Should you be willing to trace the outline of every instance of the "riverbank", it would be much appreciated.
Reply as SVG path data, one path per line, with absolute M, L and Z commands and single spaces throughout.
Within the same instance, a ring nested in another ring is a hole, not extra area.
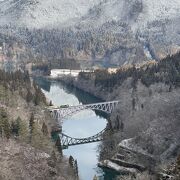
M 68 159 L 60 154 L 51 138 L 51 127 L 54 123 L 48 111 L 46 111 L 46 101 L 44 96 L 39 87 L 34 82 L 30 80 L 29 76 L 19 71 L 11 74 L 1 71 L 0 86 L 0 143 L 1 141 L 0 150 L 0 179 L 7 180 L 12 179 L 17 180 L 22 179 L 42 179 L 46 180 L 55 179 L 63 179 L 61 180 L 69 179 L 74 180 L 76 177 L 72 169 L 69 165 Z
M 70 86 L 74 87 L 91 95 L 92 96 L 93 96 L 103 101 L 105 101 L 109 98 L 105 96 L 107 95 L 101 93 L 100 89 L 98 89 L 95 87 L 93 82 L 82 81 L 78 81 L 76 77 L 69 76 L 57 77 L 45 76 L 47 77 L 43 77 L 46 78 L 48 80 L 52 80 L 53 82 L 53 80 L 62 82 L 69 86 Z
M 155 171 L 162 172 L 162 167 L 166 168 L 171 162 L 175 161 L 179 153 L 180 136 L 179 127 L 179 116 L 180 118 L 179 109 L 180 90 L 179 81 L 179 53 L 176 56 L 170 57 L 159 62 L 159 64 L 151 64 L 144 66 L 139 69 L 134 68 L 134 67 L 120 71 L 116 74 L 110 75 L 104 70 L 93 73 L 85 73 L 80 75 L 77 80 L 67 77 L 63 79 L 63 81 L 98 97 L 100 97 L 105 100 L 113 100 L 118 99 L 120 102 L 118 108 L 113 113 L 111 117 L 111 126 L 116 135 L 109 139 L 110 142 L 115 142 L 112 147 L 109 143 L 104 142 L 104 146 L 102 146 L 100 154 L 104 155 L 101 161 L 108 160 L 112 160 L 114 155 L 118 154 L 119 148 L 118 149 L 120 143 L 124 143 L 123 146 L 128 142 L 128 147 L 130 154 L 133 154 L 132 158 L 128 153 L 124 156 L 126 163 L 134 164 L 135 161 L 140 165 L 145 167 L 148 171 L 155 172 Z M 121 167 L 125 165 L 120 158 L 115 163 L 121 163 Z M 145 162 L 143 156 L 138 156 L 140 153 L 147 154 Z M 148 155 L 157 161 L 154 165 Z M 120 141 L 122 136 L 123 136 L 124 141 Z M 112 151 L 117 151 L 113 155 Z
M 123 159 L 119 159 L 120 155 L 119 152 L 128 147 L 126 147 L 122 145 L 121 147 L 125 147 L 123 149 L 118 147 L 118 142 L 121 142 L 117 140 L 114 141 L 118 141 L 114 144 L 116 148 L 116 150 L 112 149 L 105 152 L 104 152 L 103 148 L 101 154 L 103 154 L 103 158 L 100 158 L 100 163 L 99 161 L 98 166 L 102 168 L 107 168 L 116 171 L 117 173 L 128 174 L 134 174 L 138 172 L 140 170 L 137 168 L 136 170 L 136 167 L 143 167 L 142 169 L 146 169 L 149 165 L 148 161 L 150 158 L 148 155 L 144 156 L 139 152 L 128 149 L 128 151 L 131 155 L 131 159 L 128 154 L 128 157 L 129 158 Z M 57 79 L 52 78 L 54 80 L 56 80 L 62 82 L 67 85 L 70 86 L 80 89 L 82 91 L 84 91 L 94 96 L 99 96 L 93 88 L 92 89 L 93 85 L 91 86 L 89 85 L 93 83 L 91 82 L 85 83 L 81 81 L 78 82 L 77 79 L 74 78 L 69 76 L 65 76 L 62 78 L 55 78 Z M 107 144 L 108 144 L 112 146 L 112 138 L 115 139 L 120 138 L 118 139 L 123 139 L 119 133 L 119 131 L 115 131 L 109 138 L 108 136 L 107 142 L 105 140 L 104 145 L 106 147 L 107 147 Z M 101 97 L 105 98 L 105 94 L 100 92 L 101 96 Z M 125 155 L 122 155 L 123 157 L 127 156 L 127 154 L 128 153 L 122 152 L 123 154 L 125 153 Z M 138 163 L 142 163 L 143 160 L 143 164 L 144 165 L 137 165 Z M 112 125 L 115 126 L 115 125 L 112 120 Z M 154 161 L 152 164 L 153 167 L 154 163 Z M 137 154 L 141 154 L 139 155 L 137 157 Z M 92 88 L 87 88 L 87 87 L 91 87 Z M 144 164 L 144 161 L 145 162 L 147 163 Z M 52 79 L 51 78 L 47 78 L 50 79 Z M 123 135 L 124 137 L 126 136 L 124 135 Z M 103 145 L 101 146 L 102 148 L 103 146 Z M 116 161 L 114 160 L 115 158 L 116 160 Z M 141 159 L 141 161 L 138 160 Z M 97 88 L 96 89 L 98 92 Z M 106 158 L 109 157 L 108 159 Z M 125 163 L 124 161 L 125 159 Z
M 78 89 L 71 86 L 66 85 L 59 81 L 52 80 L 52 81 L 43 78 L 39 78 L 35 80 L 39 84 L 47 98 L 52 100 L 52 102 L 55 106 L 59 106 L 65 104 L 72 105 L 87 104 L 100 102 L 103 101 L 90 95 L 90 94 Z M 98 148 L 101 143 L 99 142 L 95 142 L 93 143 L 75 146 L 71 146 L 67 149 L 63 149 L 63 154 L 67 157 L 71 155 L 77 160 L 79 172 L 79 177 L 84 180 L 92 180 L 95 175 L 103 179 L 103 177 L 110 177 L 109 180 L 114 178 L 115 174 L 109 171 L 103 173 L 103 170 L 97 167 L 99 153 L 97 152 Z M 93 112 L 95 111 L 89 110 L 85 110 L 74 115 L 69 117 L 63 121 L 63 128 L 62 126 L 63 133 L 69 136 L 77 138 L 84 138 L 92 136 L 100 132 L 106 127 L 107 121 L 104 116 L 104 114 Z

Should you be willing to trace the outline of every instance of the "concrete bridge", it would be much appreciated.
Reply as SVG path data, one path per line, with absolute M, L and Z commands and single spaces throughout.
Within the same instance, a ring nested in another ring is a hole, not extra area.
M 61 142 L 62 149 L 66 149 L 70 146 L 78 145 L 83 144 L 91 143 L 101 141 L 103 138 L 103 133 L 105 132 L 106 128 L 97 134 L 93 136 L 85 138 L 74 138 L 64 134 L 64 133 L 59 134 L 59 135 Z
M 49 108 L 49 109 L 51 113 L 53 118 L 55 119 L 61 124 L 63 119 L 67 117 L 77 113 L 81 111 L 86 110 L 88 109 L 101 111 L 109 114 L 112 113 L 112 112 L 119 103 L 119 101 L 110 101 L 108 102 L 104 102 L 91 104 L 79 105 L 75 106 L 71 106 L 64 108 Z

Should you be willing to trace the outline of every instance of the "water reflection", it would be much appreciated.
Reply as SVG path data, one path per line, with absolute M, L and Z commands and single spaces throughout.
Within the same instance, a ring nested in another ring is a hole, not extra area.
M 42 89 L 47 92 L 50 92 L 51 82 L 52 81 L 49 81 L 43 78 L 39 77 L 35 77 L 34 79 L 36 82 L 41 88 Z
M 98 133 L 103 130 L 106 126 L 106 122 L 107 123 L 105 119 L 101 117 L 97 117 L 95 113 L 91 110 L 84 110 L 86 111 L 79 112 L 79 113 L 72 116 L 65 120 L 63 124 L 63 133 L 64 133 L 72 137 L 81 138 L 92 136 Z M 73 123 L 73 127 L 72 125 Z
M 106 115 L 101 113 L 90 110 L 85 110 L 65 119 L 63 123 L 63 132 L 69 136 L 79 138 L 85 138 L 96 134 L 103 130 L 106 126 L 107 122 Z M 78 161 L 79 173 L 82 180 L 92 180 L 95 174 L 102 178 L 99 180 L 113 180 L 113 177 L 111 173 L 104 172 L 99 168 L 97 167 L 98 159 L 98 146 L 100 142 L 86 144 L 82 145 L 72 146 L 67 149 L 63 151 L 64 155 L 68 156 L 72 155 Z M 101 102 L 101 100 L 94 97 L 90 95 L 75 88 L 70 87 L 63 84 L 59 82 L 49 81 L 40 78 L 35 80 L 41 87 L 47 98 L 52 99 L 53 104 L 59 106 L 63 104 L 75 105 Z

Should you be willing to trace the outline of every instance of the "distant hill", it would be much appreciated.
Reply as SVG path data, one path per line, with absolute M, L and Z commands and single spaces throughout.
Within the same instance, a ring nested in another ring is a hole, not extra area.
M 76 19 L 84 15 L 88 12 L 89 8 L 96 4 L 97 4 L 101 1 L 99 0 L 73 0 L 75 1 L 67 0 L 45 0 L 47 1 L 41 0 L 2 0 L 0 1 L 0 5 L 1 23 L 5 24 L 9 23 L 21 26 L 26 26 L 30 28 L 42 28 L 50 26 L 51 27 L 55 27 L 72 19 Z
M 79 62 L 83 67 L 96 66 L 117 66 L 125 64 L 136 63 L 153 59 L 158 60 L 167 56 L 167 55 L 177 53 L 180 49 L 180 0 L 174 0 L 170 1 L 166 0 L 106 0 L 77 0 L 73 1 L 67 0 L 45 0 L 47 1 L 39 0 L 0 0 L 0 24 L 3 29 L 0 29 L 1 33 L 11 28 L 10 32 L 15 34 L 26 42 L 37 51 L 41 53 L 51 61 L 51 59 L 74 59 Z

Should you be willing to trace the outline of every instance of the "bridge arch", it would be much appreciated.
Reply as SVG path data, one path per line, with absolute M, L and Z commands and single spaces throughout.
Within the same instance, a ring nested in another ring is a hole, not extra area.
M 53 118 L 57 119 L 61 124 L 62 122 L 62 120 L 67 117 L 77 113 L 81 111 L 89 109 L 101 111 L 109 114 L 112 113 L 112 112 L 119 103 L 119 101 L 108 101 L 110 102 L 106 102 L 91 104 L 81 105 L 75 106 L 71 106 L 67 108 L 58 108 L 50 109 L 50 110 L 52 114 Z
M 74 138 L 67 135 L 63 133 L 59 134 L 59 137 L 61 141 L 61 145 L 63 149 L 65 149 L 69 147 L 70 146 L 78 145 L 83 144 L 91 143 L 96 142 L 103 140 L 103 135 L 106 130 L 106 128 L 104 129 L 100 132 L 95 135 L 85 138 Z
M 106 102 L 90 104 L 74 106 L 70 106 L 66 108 L 51 108 L 49 109 L 54 119 L 58 120 L 58 121 L 60 124 L 61 125 L 64 118 L 68 116 L 70 116 L 84 110 L 90 109 L 95 110 L 101 111 L 110 114 L 114 110 L 119 103 L 119 101 L 108 101 L 110 102 Z M 103 133 L 105 132 L 106 128 L 97 134 L 96 135 L 85 138 L 74 138 L 67 135 L 63 133 L 59 134 L 59 135 L 61 142 L 62 148 L 67 148 L 68 146 L 72 146 L 74 145 L 90 143 L 100 141 L 103 139 Z

